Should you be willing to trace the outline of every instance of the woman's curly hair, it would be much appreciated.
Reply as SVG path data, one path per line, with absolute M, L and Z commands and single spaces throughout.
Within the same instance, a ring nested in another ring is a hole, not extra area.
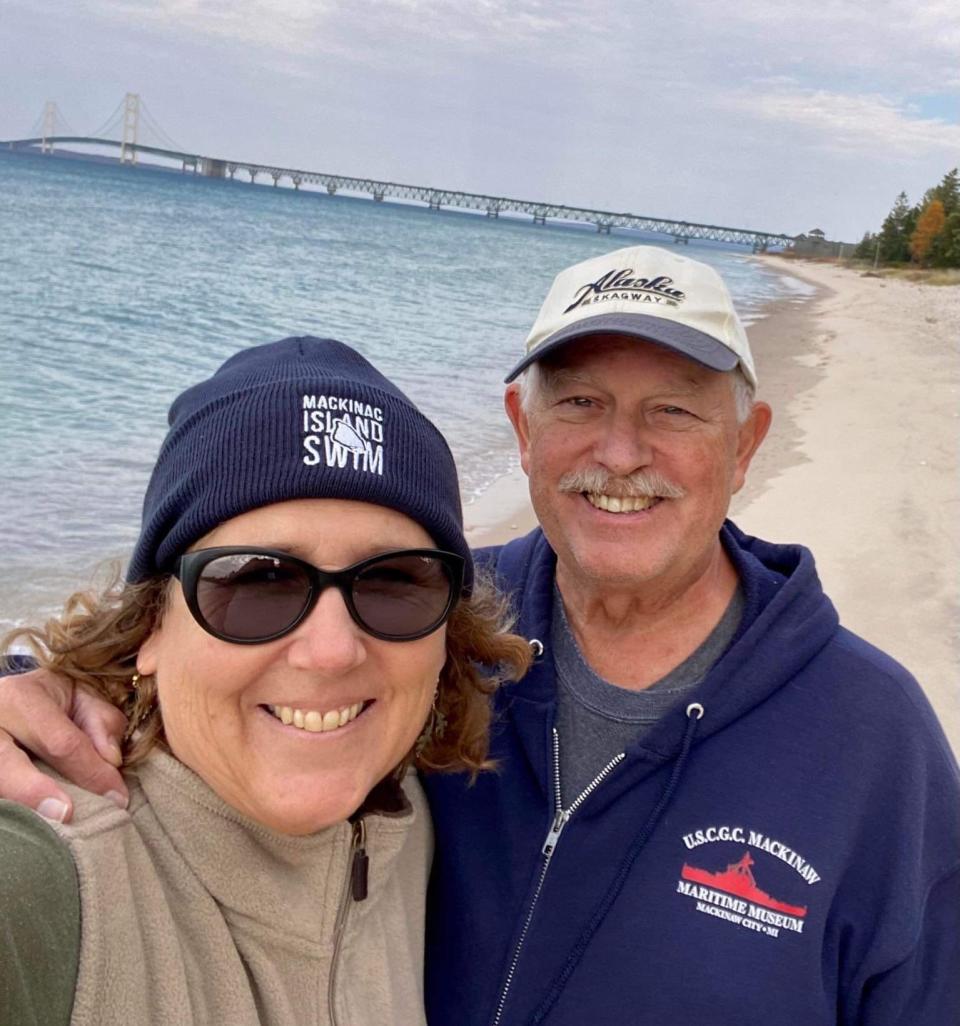
M 117 576 L 101 591 L 76 592 L 67 600 L 62 614 L 39 627 L 19 627 L 2 639 L 4 652 L 14 643 L 26 643 L 41 665 L 98 694 L 127 715 L 129 727 L 123 743 L 124 766 L 134 766 L 156 745 L 167 746 L 153 677 L 144 676 L 135 681 L 137 651 L 161 621 L 165 609 L 170 577 L 158 577 L 136 584 L 123 583 Z M 521 678 L 532 660 L 526 640 L 510 632 L 512 621 L 508 603 L 489 578 L 478 574 L 471 595 L 460 602 L 447 621 L 447 658 L 440 675 L 434 720 L 444 728 L 426 732 L 407 760 L 425 771 L 476 773 L 491 766 L 488 757 L 491 695 L 502 680 Z

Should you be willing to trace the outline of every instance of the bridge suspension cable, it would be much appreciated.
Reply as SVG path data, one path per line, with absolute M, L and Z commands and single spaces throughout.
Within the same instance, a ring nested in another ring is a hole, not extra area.
M 160 143 L 163 148 L 175 151 L 182 151 L 183 148 L 168 135 L 159 124 L 149 110 L 145 101 L 140 100 L 140 114 L 147 128 Z
M 94 138 L 110 138 L 110 132 L 116 132 L 119 136 L 123 118 L 123 112 L 125 104 L 125 98 L 120 100 L 116 107 L 106 121 L 95 131 L 89 134 Z
M 89 136 L 104 139 L 114 138 L 122 140 L 125 148 L 131 144 L 151 144 L 158 145 L 162 148 L 179 152 L 183 149 L 162 127 L 139 94 L 127 93 L 114 109 L 108 118 Z

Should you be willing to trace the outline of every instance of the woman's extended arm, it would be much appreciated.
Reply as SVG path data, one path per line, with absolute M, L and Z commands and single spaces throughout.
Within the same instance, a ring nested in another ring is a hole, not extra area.
M 70 1022 L 79 959 L 80 939 L 80 912 L 79 889 L 74 864 L 66 845 L 32 812 L 0 802 L 0 990 L 0 1022 L 22 1026 L 66 1026 Z

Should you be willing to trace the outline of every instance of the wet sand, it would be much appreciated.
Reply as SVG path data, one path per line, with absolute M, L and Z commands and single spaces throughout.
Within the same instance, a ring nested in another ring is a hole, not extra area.
M 845 625 L 886 651 L 916 674 L 938 713 L 955 751 L 960 752 L 960 385 L 960 289 L 873 278 L 848 269 L 766 257 L 769 268 L 804 279 L 818 288 L 812 300 L 781 300 L 768 306 L 765 318 L 749 329 L 760 381 L 759 395 L 774 407 L 774 423 L 741 493 L 735 497 L 731 515 L 744 530 L 772 541 L 802 543 L 813 550 L 823 582 Z M 523 534 L 535 524 L 521 470 L 499 481 L 465 511 L 469 541 L 474 545 L 498 543 Z

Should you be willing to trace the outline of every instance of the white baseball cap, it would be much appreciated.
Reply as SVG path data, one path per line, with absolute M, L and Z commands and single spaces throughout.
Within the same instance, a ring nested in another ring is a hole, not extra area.
M 722 278 L 712 267 L 655 246 L 632 246 L 576 264 L 557 275 L 526 341 L 526 354 L 504 380 L 509 383 L 529 365 L 568 342 L 601 332 L 628 335 L 661 345 L 717 371 L 731 371 L 739 364 L 747 379 L 756 387 L 757 379 L 748 339 Z

